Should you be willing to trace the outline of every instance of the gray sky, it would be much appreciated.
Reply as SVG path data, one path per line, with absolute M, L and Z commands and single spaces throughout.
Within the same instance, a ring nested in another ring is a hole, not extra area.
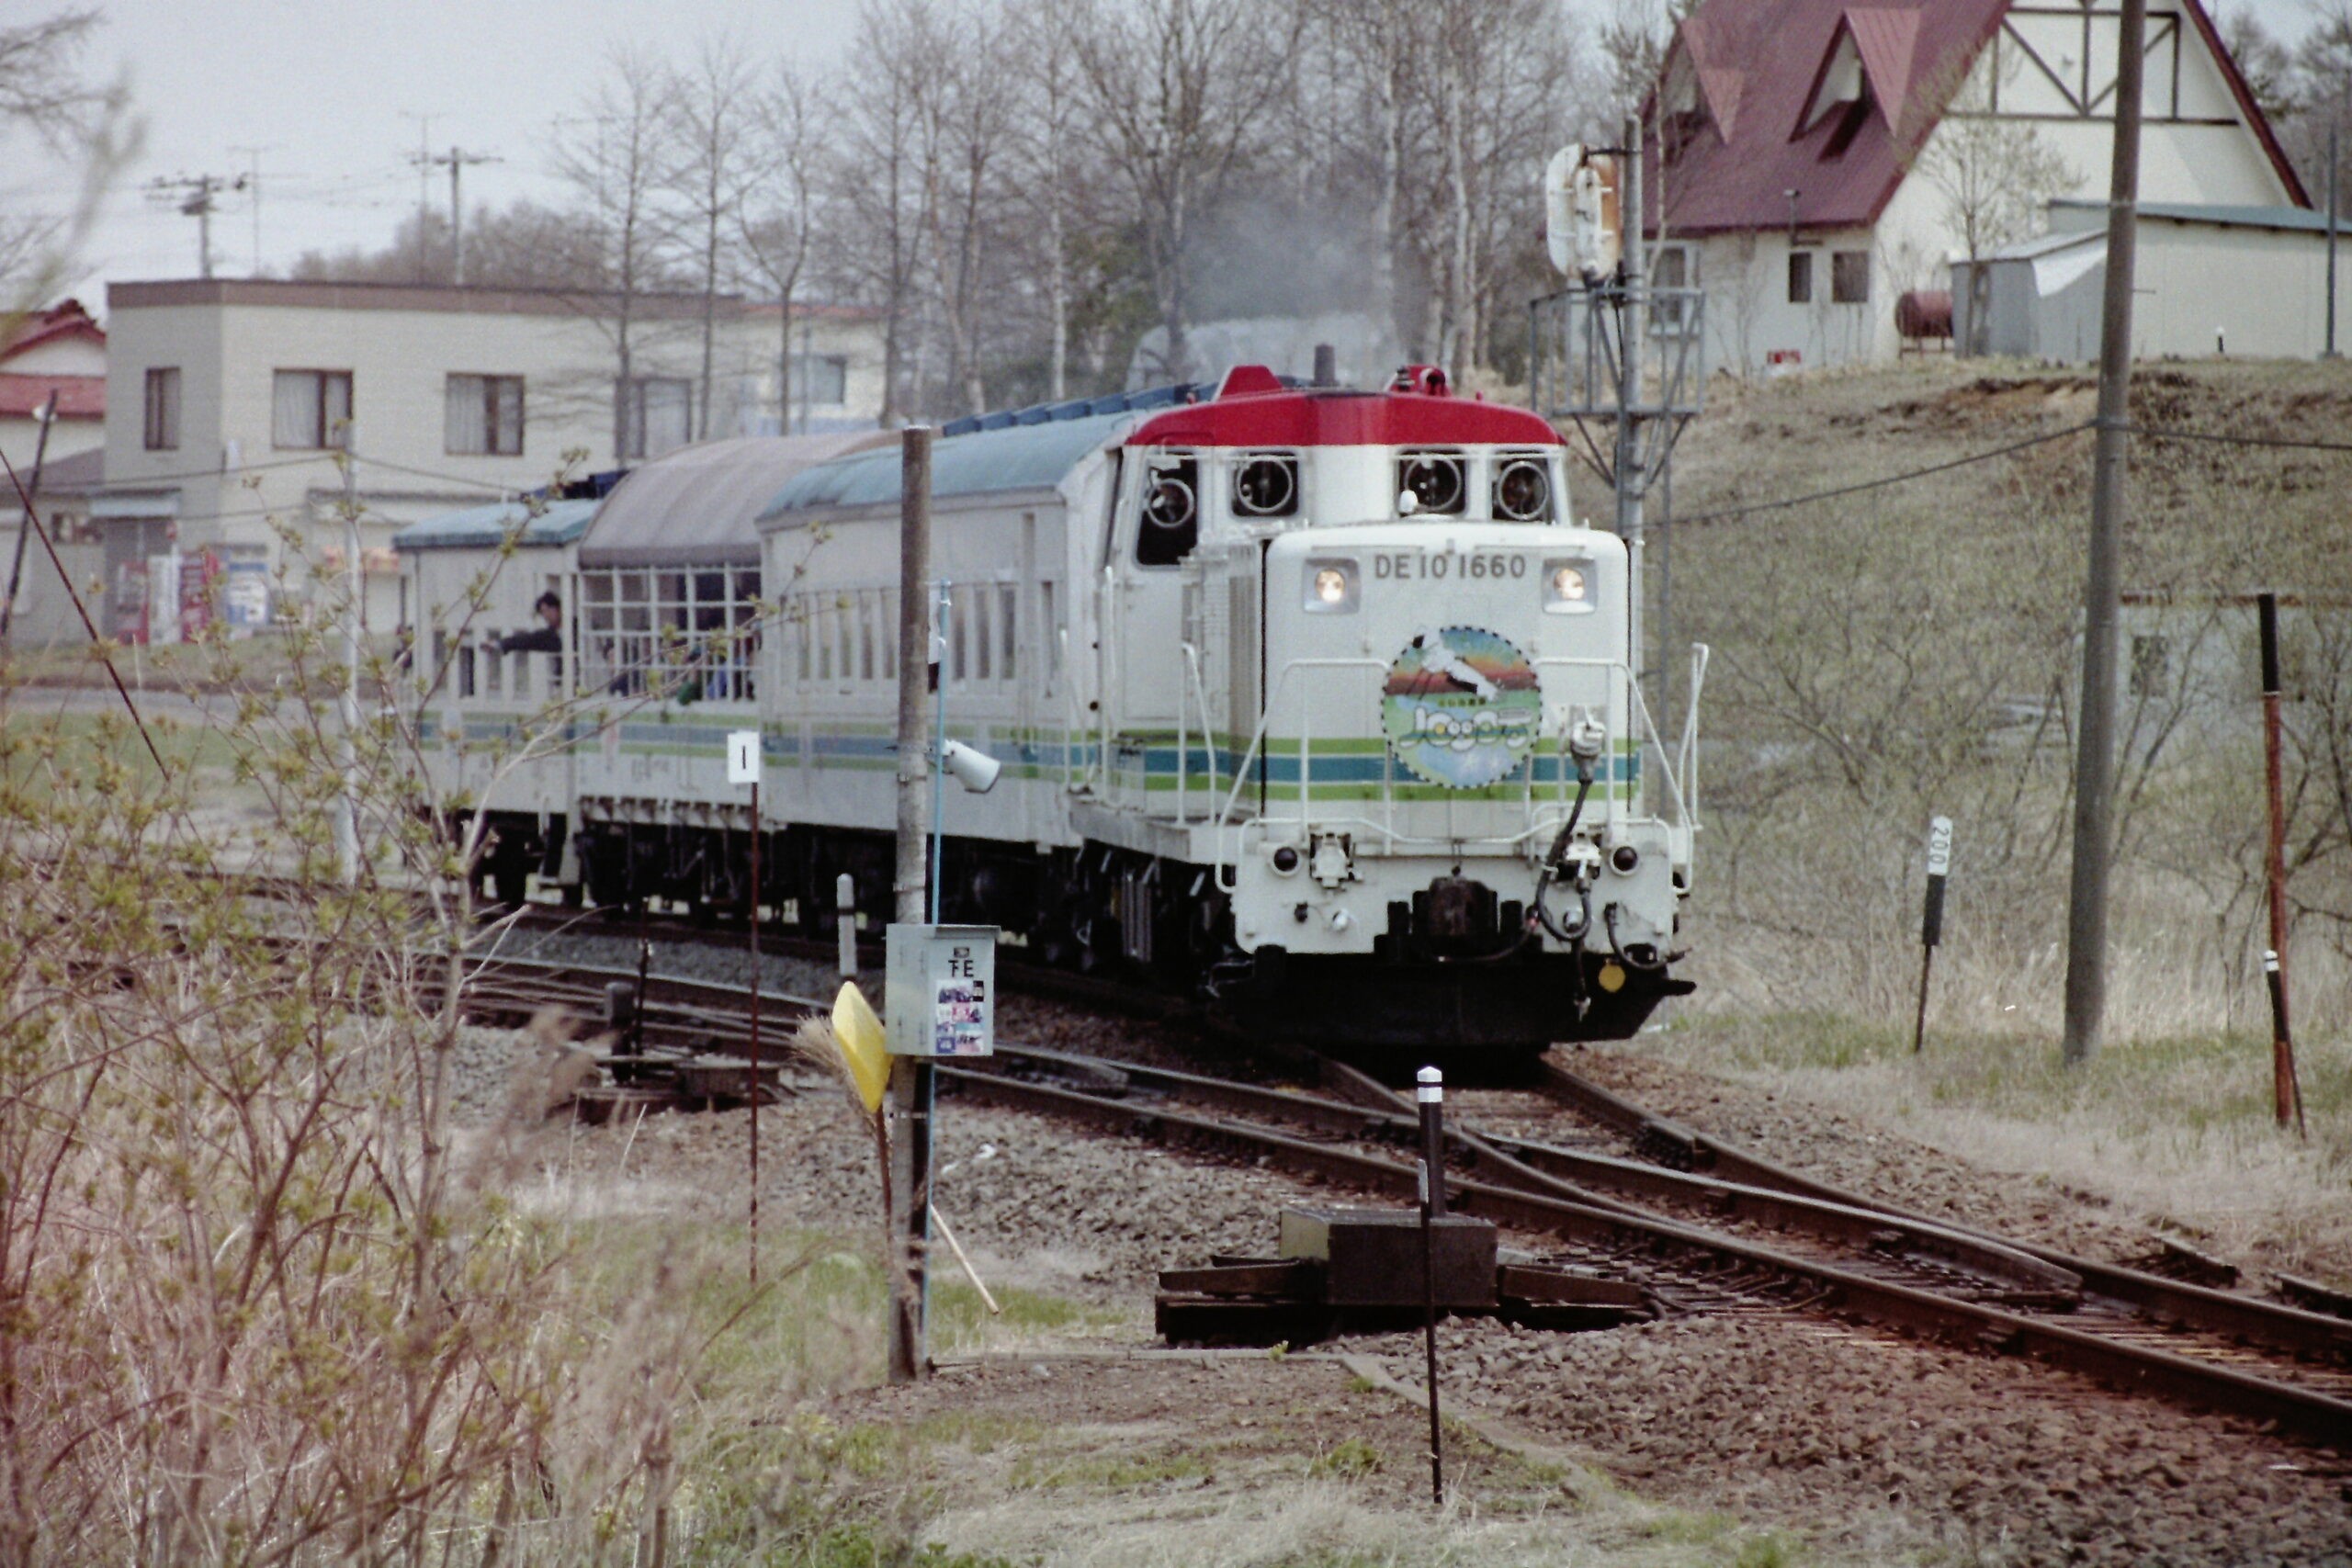
M 551 121 L 578 111 L 608 50 L 645 42 L 684 58 L 705 38 L 728 29 L 752 55 L 831 59 L 853 32 L 856 0 L 101 0 L 108 21 L 92 58 L 122 65 L 148 129 L 145 156 L 112 198 L 88 248 L 79 293 L 94 310 L 102 306 L 101 280 L 195 276 L 198 225 L 142 188 L 156 176 L 249 174 L 260 148 L 260 260 L 281 269 L 304 250 L 381 245 L 419 198 L 419 116 L 428 115 L 434 152 L 457 145 L 504 160 L 465 171 L 466 206 L 558 196 L 547 169 Z M 41 166 L 22 143 L 0 151 L 0 199 L 20 209 L 58 210 L 70 205 L 73 186 L 65 170 Z M 230 276 L 249 273 L 255 261 L 254 206 L 246 194 L 220 197 L 213 234 L 216 268 Z M 2220 8 L 2251 7 L 2284 39 L 2299 38 L 2310 22 L 2306 0 L 2222 0 Z M 9 16 L 51 10 L 51 0 L 0 0 Z M 429 197 L 446 211 L 447 174 L 435 170 Z M 1604 0 L 1575 0 L 1596 16 Z

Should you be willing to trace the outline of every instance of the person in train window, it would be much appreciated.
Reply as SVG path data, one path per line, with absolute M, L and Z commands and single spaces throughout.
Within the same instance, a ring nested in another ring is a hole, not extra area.
M 488 639 L 496 652 L 536 651 L 560 652 L 562 646 L 560 627 L 562 615 L 560 595 L 549 590 L 536 601 L 535 609 L 542 623 L 540 626 Z

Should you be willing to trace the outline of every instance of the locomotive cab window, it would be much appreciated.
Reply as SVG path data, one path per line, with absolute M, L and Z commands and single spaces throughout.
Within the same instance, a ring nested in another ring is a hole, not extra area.
M 1412 499 L 1408 515 L 1462 515 L 1464 510 L 1467 490 L 1464 457 L 1459 452 L 1408 452 L 1399 457 L 1396 465 L 1396 489 L 1400 501 L 1408 494 Z
M 1231 480 L 1231 506 L 1235 516 L 1246 518 L 1283 518 L 1296 515 L 1299 508 L 1298 460 L 1295 454 L 1284 452 L 1243 453 L 1233 464 Z
M 1500 522 L 1534 522 L 1547 520 L 1553 515 L 1553 490 L 1549 461 L 1543 453 L 1502 452 L 1493 457 L 1490 488 L 1490 516 Z
M 1199 463 L 1193 457 L 1152 458 L 1143 478 L 1139 497 L 1136 545 L 1136 564 L 1145 567 L 1172 567 L 1191 553 L 1197 543 L 1200 521 Z

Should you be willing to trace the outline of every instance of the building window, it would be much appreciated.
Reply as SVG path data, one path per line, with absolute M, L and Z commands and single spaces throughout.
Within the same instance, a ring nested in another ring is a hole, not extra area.
M 805 406 L 837 408 L 846 403 L 846 355 L 815 355 L 805 358 L 795 355 L 790 363 L 788 393 L 792 409 Z
M 1659 290 L 1679 290 L 1696 285 L 1697 255 L 1690 246 L 1669 244 L 1660 246 L 1656 253 L 1653 269 L 1653 286 Z M 1687 331 L 1690 320 L 1685 300 L 1679 299 L 1659 299 L 1653 307 L 1653 330 L 1667 335 L 1679 335 Z
M 1809 252 L 1792 252 L 1788 259 L 1787 300 L 1792 304 L 1807 304 L 1813 299 L 1813 255 Z
M 353 403 L 353 379 L 350 371 L 278 370 L 274 373 L 273 446 L 290 449 L 340 449 L 347 446 Z
M 181 370 L 176 367 L 154 367 L 145 371 L 143 444 L 146 450 L 176 450 L 179 446 Z
M 516 377 L 452 374 L 447 377 L 445 400 L 445 450 L 451 455 L 486 455 L 520 456 L 524 450 L 524 378 Z
M 1864 304 L 1870 299 L 1870 259 L 1868 251 L 1839 251 L 1832 254 L 1832 301 L 1838 304 Z
M 649 459 L 687 444 L 691 437 L 691 382 L 683 378 L 632 378 L 620 389 L 625 431 L 620 457 L 625 459 Z

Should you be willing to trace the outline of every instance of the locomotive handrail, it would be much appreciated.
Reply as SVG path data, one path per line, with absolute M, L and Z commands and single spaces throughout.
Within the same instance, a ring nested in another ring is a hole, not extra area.
M 1672 829 L 1687 836 L 1693 829 L 1692 811 L 1673 759 L 1669 758 L 1629 664 L 1623 660 L 1552 656 L 1532 660 L 1536 668 L 1595 671 L 1606 677 L 1601 703 L 1605 729 L 1611 739 L 1631 739 L 1637 761 L 1645 744 L 1658 751 L 1658 763 L 1674 812 Z M 1272 819 L 1271 812 L 1237 822 L 1235 814 L 1295 671 L 1362 670 L 1383 673 L 1388 666 L 1377 658 L 1297 658 L 1286 662 L 1276 679 L 1221 807 L 1206 821 L 1217 829 L 1214 868 L 1221 886 L 1228 861 L 1227 832 Z M 1320 819 L 1328 826 L 1361 829 L 1379 837 L 1386 849 L 1411 842 L 1474 843 L 1516 849 L 1547 831 L 1548 822 L 1536 822 L 1507 837 L 1469 840 L 1448 834 L 1431 838 L 1397 832 L 1392 757 L 1385 768 L 1382 792 L 1385 821 L 1359 813 Z M 1313 813 L 1313 739 L 1308 711 L 1303 705 L 1298 716 L 1299 787 L 1296 820 L 1306 823 Z M 1631 803 L 1622 799 L 1612 776 L 1605 780 L 1601 807 L 1611 829 L 1625 819 Z M 1555 805 L 1566 808 L 1567 778 L 1563 769 Z M 1183 764 L 1180 755 L 1179 818 L 1182 822 Z M 1536 807 L 1532 775 L 1525 799 L 1531 814 Z M 1180 720 L 1180 753 L 1185 733 Z

